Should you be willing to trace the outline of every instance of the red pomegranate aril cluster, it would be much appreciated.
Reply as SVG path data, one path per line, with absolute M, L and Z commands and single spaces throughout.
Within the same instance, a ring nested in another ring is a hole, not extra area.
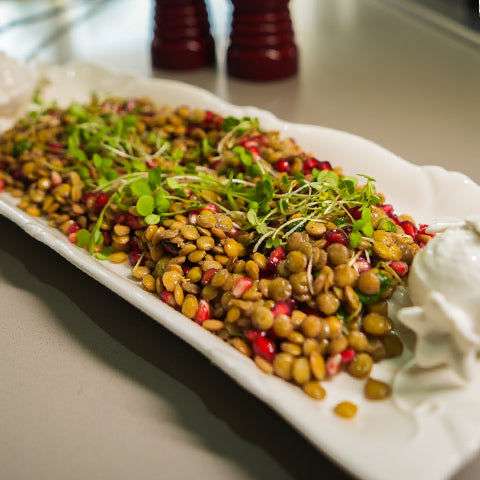
M 204 286 L 208 285 L 219 270 L 220 269 L 215 268 L 211 268 L 204 272 L 202 279 L 201 280 L 202 285 Z
M 415 241 L 416 239 L 418 234 L 418 230 L 417 229 L 413 223 L 407 220 L 403 221 L 400 221 L 399 225 L 400 225 L 406 234 L 410 235 Z
M 171 307 L 176 308 L 177 306 L 173 292 L 170 292 L 166 290 L 159 295 L 161 300 Z
M 237 279 L 236 279 L 232 286 L 232 292 L 233 296 L 237 298 L 241 298 L 254 284 L 253 280 L 248 277 L 241 277 Z
M 342 363 L 347 364 L 351 362 L 352 362 L 355 357 L 355 351 L 353 348 L 349 348 L 341 352 Z
M 343 230 L 339 229 L 331 229 L 333 230 L 328 230 L 325 234 L 325 239 L 327 240 L 327 244 L 338 243 L 348 246 L 349 242 L 348 236 L 347 235 Z
M 276 353 L 276 349 L 274 341 L 267 337 L 261 335 L 257 335 L 254 340 L 252 346 L 255 353 L 263 358 L 269 362 L 273 362 Z
M 280 261 L 285 258 L 285 252 L 283 248 L 284 247 L 278 246 L 271 252 L 268 260 L 266 266 L 267 270 L 271 271 L 272 272 L 276 271 L 277 266 Z
M 282 173 L 288 173 L 291 167 L 290 162 L 286 159 L 280 159 L 276 161 L 274 165 L 275 170 Z
M 292 312 L 295 307 L 295 300 L 291 299 L 287 300 L 283 300 L 277 301 L 273 307 L 272 306 L 271 310 L 274 316 L 283 315 L 291 315 Z
M 303 173 L 306 175 L 311 174 L 314 168 L 321 171 L 324 170 L 332 170 L 332 168 L 330 162 L 326 161 L 321 161 L 313 157 L 308 157 L 304 159 L 303 166 Z
M 394 261 L 390 263 L 390 266 L 395 273 L 401 277 L 407 274 L 408 270 L 408 265 L 406 262 L 400 261 Z
M 198 304 L 198 309 L 195 317 L 195 321 L 201 325 L 207 320 L 211 319 L 211 310 L 210 305 L 207 300 L 201 299 Z

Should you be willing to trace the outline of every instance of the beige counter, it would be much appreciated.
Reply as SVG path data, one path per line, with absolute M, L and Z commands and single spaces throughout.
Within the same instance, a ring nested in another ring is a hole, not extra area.
M 223 480 L 314 478 L 333 479 L 350 478 L 264 405 L 243 390 L 191 348 L 39 243 L 35 242 L 10 222 L 0 217 L 0 477 L 7 479 L 171 479 L 203 478 Z M 160 76 L 185 81 L 205 88 L 236 104 L 249 104 L 264 108 L 289 121 L 323 125 L 355 133 L 380 144 L 413 163 L 438 165 L 463 172 L 480 183 L 480 48 L 474 43 L 409 13 L 392 3 L 378 0 L 292 0 L 291 7 L 300 55 L 300 73 L 294 78 L 262 85 L 225 77 L 222 54 L 227 42 L 228 5 L 222 0 L 210 0 L 215 7 L 214 31 L 220 56 L 219 68 L 184 73 L 156 72 Z M 146 0 L 98 1 L 88 8 L 77 0 L 53 18 L 1 29 L 9 21 L 64 2 L 53 2 L 4 0 L 0 6 L 0 50 L 19 58 L 62 63 L 72 58 L 95 61 L 122 71 L 151 75 L 149 49 L 152 24 L 152 3 Z M 480 455 L 457 475 L 456 480 L 472 480 L 480 477 Z

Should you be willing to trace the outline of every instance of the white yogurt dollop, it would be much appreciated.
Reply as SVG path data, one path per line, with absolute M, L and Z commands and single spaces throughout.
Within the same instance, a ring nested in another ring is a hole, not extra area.
M 480 215 L 453 224 L 437 235 L 416 255 L 410 272 L 408 284 L 410 297 L 414 306 L 401 309 L 397 314 L 399 321 L 416 333 L 415 359 L 418 366 L 425 368 L 447 365 L 454 369 L 461 377 L 468 380 L 472 378 L 480 346 Z

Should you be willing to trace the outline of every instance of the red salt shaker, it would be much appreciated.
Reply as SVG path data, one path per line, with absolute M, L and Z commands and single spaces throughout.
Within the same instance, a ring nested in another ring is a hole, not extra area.
M 234 6 L 230 38 L 230 43 L 227 53 L 227 68 L 230 75 L 241 78 L 259 81 L 268 81 L 287 77 L 295 74 L 298 69 L 298 50 L 294 41 L 294 34 L 288 6 L 289 0 L 231 0 Z
M 154 35 L 151 46 L 152 66 L 156 68 L 183 70 L 198 68 L 215 64 L 215 46 L 213 38 L 210 32 L 210 25 L 204 0 L 155 0 Z

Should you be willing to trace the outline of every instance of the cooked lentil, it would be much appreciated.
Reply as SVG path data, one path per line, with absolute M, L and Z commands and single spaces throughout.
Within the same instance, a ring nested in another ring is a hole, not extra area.
M 68 107 L 49 106 L 22 119 L 0 138 L 0 189 L 19 199 L 19 207 L 32 216 L 45 216 L 49 224 L 65 233 L 71 242 L 112 263 L 130 262 L 133 278 L 168 304 L 250 357 L 261 370 L 300 385 L 308 396 L 319 400 L 325 397 L 325 390 L 319 382 L 344 370 L 359 379 L 368 376 L 375 361 L 402 354 L 401 342 L 388 315 L 387 299 L 397 284 L 405 281 L 414 254 L 430 240 L 423 226 L 415 227 L 411 217 L 398 217 L 375 190 L 372 180 L 362 187 L 335 167 L 306 153 L 291 139 L 281 139 L 278 132 L 264 131 L 255 119 L 237 119 L 186 107 L 157 106 L 147 99 L 93 98 L 86 105 L 73 104 Z M 388 387 L 369 378 L 365 396 L 376 399 L 388 395 Z M 344 401 L 335 408 L 337 414 L 347 417 L 355 415 L 357 407 Z M 390 265 L 393 261 L 404 262 L 401 279 Z M 406 234 L 399 221 L 410 223 L 414 235 Z M 275 170 L 279 159 L 289 172 Z

